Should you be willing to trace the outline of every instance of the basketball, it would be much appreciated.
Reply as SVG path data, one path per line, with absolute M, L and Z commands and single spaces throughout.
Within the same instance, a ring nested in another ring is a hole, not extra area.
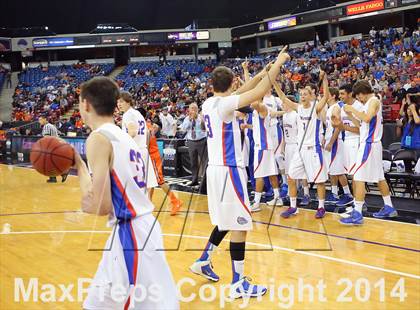
M 74 162 L 74 150 L 72 146 L 54 137 L 44 137 L 36 142 L 31 149 L 30 157 L 30 161 L 35 170 L 46 176 L 56 176 L 61 175 L 69 171 Z

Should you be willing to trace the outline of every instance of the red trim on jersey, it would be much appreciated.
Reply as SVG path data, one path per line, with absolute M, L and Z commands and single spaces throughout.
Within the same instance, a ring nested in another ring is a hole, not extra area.
M 223 158 L 223 162 L 226 167 L 226 156 L 225 139 L 225 127 L 223 122 L 222 127 L 222 144 Z
M 321 166 L 315 178 L 313 183 L 316 183 L 316 181 L 318 178 L 323 168 L 323 160 L 321 163 Z M 319 153 L 318 155 L 320 159 L 320 162 L 322 158 L 319 156 Z
M 136 212 L 128 197 L 126 192 L 123 187 L 114 169 L 111 172 L 112 175 L 117 186 L 119 191 L 120 191 L 123 196 L 124 201 L 133 218 L 137 216 Z
M 236 194 L 240 201 L 242 205 L 249 214 L 251 216 L 252 216 L 250 210 L 249 210 L 241 196 L 237 190 L 237 188 L 236 188 L 232 173 L 231 169 L 233 168 L 229 167 L 229 173 L 234 189 Z
M 260 165 L 262 161 L 264 153 L 263 150 L 258 150 L 258 152 L 262 152 L 261 158 L 258 163 L 257 167 L 254 169 L 254 174 L 256 172 Z

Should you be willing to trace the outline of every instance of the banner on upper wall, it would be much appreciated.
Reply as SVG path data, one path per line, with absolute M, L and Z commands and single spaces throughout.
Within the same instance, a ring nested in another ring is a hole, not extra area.
M 382 10 L 384 9 L 384 0 L 372 0 L 374 1 L 369 1 L 355 4 L 347 6 L 346 8 L 347 14 L 348 16 L 355 15 L 372 12 Z

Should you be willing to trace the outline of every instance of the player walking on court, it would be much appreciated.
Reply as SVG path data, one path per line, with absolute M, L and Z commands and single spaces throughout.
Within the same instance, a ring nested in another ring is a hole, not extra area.
M 234 298 L 262 296 L 268 290 L 262 286 L 250 284 L 244 274 L 245 243 L 247 231 L 252 230 L 252 219 L 249 207 L 248 193 L 246 184 L 247 180 L 241 149 L 241 135 L 239 125 L 236 119 L 235 111 L 249 105 L 262 97 L 271 86 L 270 81 L 274 81 L 281 67 L 290 57 L 283 48 L 268 73 L 264 70 L 240 88 L 236 94 L 232 94 L 234 75 L 231 70 L 225 67 L 219 67 L 214 70 L 211 78 L 215 96 L 206 100 L 202 109 L 206 125 L 209 160 L 207 171 L 207 182 L 208 206 L 212 224 L 215 225 L 208 242 L 200 258 L 190 266 L 191 271 L 213 281 L 219 281 L 219 276 L 212 270 L 211 259 L 212 254 L 228 232 L 231 231 L 230 253 L 232 262 L 232 283 L 230 287 L 230 297 Z
M 168 184 L 165 182 L 163 174 L 162 160 L 160 155 L 159 150 L 157 143 L 156 132 L 159 131 L 159 126 L 156 124 L 152 124 L 149 122 L 146 123 L 150 133 L 149 145 L 148 149 L 154 170 L 157 177 L 157 181 L 160 187 L 169 197 L 172 205 L 171 214 L 172 216 L 177 214 L 180 209 L 182 205 L 182 201 L 176 196 L 174 192 L 172 192 Z M 151 189 L 150 196 L 152 200 L 154 189 Z
M 123 112 L 124 112 L 121 125 L 122 125 L 122 130 L 128 133 L 132 137 L 139 147 L 141 152 L 142 157 L 145 162 L 146 172 L 146 185 L 149 192 L 149 196 L 151 199 L 150 193 L 151 189 L 158 186 L 157 180 L 150 157 L 148 149 L 149 139 L 149 131 L 145 120 L 143 116 L 140 112 L 136 110 L 132 107 L 133 103 L 132 97 L 130 93 L 126 92 L 121 92 L 118 101 L 118 109 Z
M 359 111 L 351 105 L 345 105 L 343 108 L 346 113 L 355 117 L 360 120 L 360 145 L 357 154 L 356 164 L 354 168 L 354 175 L 353 179 L 354 185 L 355 207 L 349 217 L 340 219 L 341 223 L 347 225 L 359 225 L 363 224 L 362 208 L 364 203 L 365 195 L 365 182 L 377 183 L 384 201 L 384 207 L 378 212 L 373 214 L 374 217 L 379 218 L 394 217 L 398 215 L 392 203 L 388 185 L 385 179 L 382 161 L 382 144 L 381 142 L 383 130 L 382 117 L 382 103 L 376 98 L 372 89 L 368 81 L 357 81 L 353 87 L 353 94 L 358 100 L 364 104 L 363 110 Z
M 118 86 L 111 79 L 104 77 L 96 77 L 81 85 L 80 104 L 80 112 L 84 121 L 93 131 L 86 142 L 89 170 L 79 154 L 76 154 L 76 167 L 78 171 L 82 196 L 82 211 L 90 214 L 108 216 L 115 229 L 107 241 L 100 264 L 88 292 L 83 308 L 88 310 L 119 309 L 179 309 L 176 287 L 166 260 L 160 226 L 152 214 L 154 207 L 145 193 L 146 183 L 146 167 L 140 148 L 127 133 L 114 124 L 113 116 L 119 96 Z M 147 288 L 146 297 L 141 301 L 137 301 L 139 286 Z M 149 294 L 152 287 L 156 294 Z
M 317 184 L 317 191 L 319 202 L 315 218 L 323 218 L 325 215 L 325 183 L 327 179 L 327 172 L 323 150 L 321 144 L 321 129 L 322 123 L 320 115 L 329 97 L 328 81 L 325 72 L 321 71 L 320 76 L 323 86 L 323 97 L 319 102 L 313 101 L 313 94 L 310 87 L 306 87 L 301 90 L 301 104 L 298 104 L 284 97 L 283 103 L 288 105 L 298 113 L 298 140 L 303 147 L 294 154 L 289 170 L 289 184 L 290 206 L 286 211 L 282 213 L 282 217 L 287 218 L 298 213 L 297 204 L 297 189 L 296 180 L 307 178 L 308 182 Z

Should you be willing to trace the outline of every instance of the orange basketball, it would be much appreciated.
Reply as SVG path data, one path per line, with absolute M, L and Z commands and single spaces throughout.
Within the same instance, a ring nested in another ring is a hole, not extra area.
M 57 176 L 68 172 L 74 163 L 74 150 L 72 146 L 54 137 L 44 137 L 36 142 L 31 149 L 30 157 L 30 161 L 33 167 L 40 173 L 46 176 Z

